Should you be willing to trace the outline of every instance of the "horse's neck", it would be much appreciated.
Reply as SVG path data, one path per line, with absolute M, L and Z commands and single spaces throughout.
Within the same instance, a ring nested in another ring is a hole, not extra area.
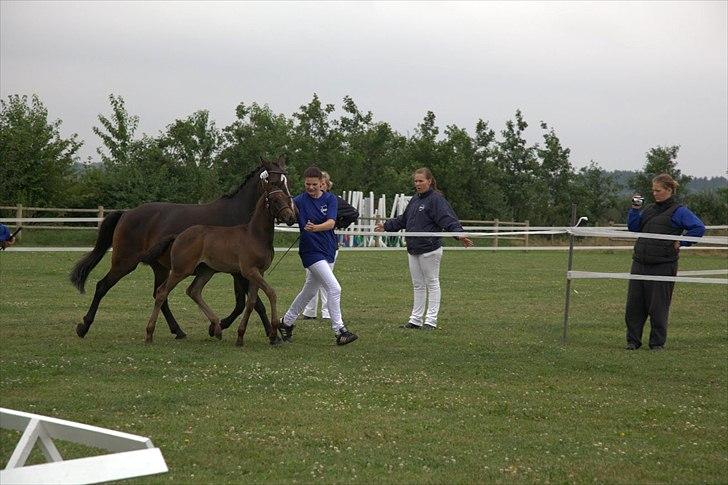
M 272 242 L 274 230 L 274 223 L 273 218 L 270 214 L 266 206 L 266 202 L 265 197 L 260 197 L 256 204 L 255 209 L 248 225 L 248 230 L 250 233 L 255 235 L 257 240 L 268 245 Z
M 217 199 L 219 200 L 213 202 L 222 217 L 230 222 L 230 225 L 245 224 L 251 221 L 251 218 L 256 206 L 256 203 L 259 197 L 257 183 L 251 180 L 244 185 L 240 187 L 236 193 L 230 197 Z

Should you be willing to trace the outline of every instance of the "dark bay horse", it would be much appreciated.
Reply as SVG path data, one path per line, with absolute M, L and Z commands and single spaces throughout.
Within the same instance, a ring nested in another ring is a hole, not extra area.
M 165 282 L 157 289 L 154 307 L 146 328 L 146 341 L 151 344 L 160 309 L 173 289 L 183 280 L 192 274 L 197 275 L 186 291 L 210 321 L 209 335 L 222 338 L 220 320 L 202 298 L 202 290 L 213 275 L 219 272 L 233 274 L 240 273 L 249 283 L 248 298 L 239 328 L 236 345 L 241 346 L 251 311 L 256 302 L 258 289 L 263 289 L 271 304 L 272 328 L 268 336 L 272 345 L 280 342 L 277 336 L 278 319 L 275 290 L 263 279 L 263 274 L 270 266 L 274 255 L 273 243 L 275 218 L 290 225 L 296 222 L 296 211 L 290 194 L 273 186 L 263 177 L 260 183 L 265 187 L 264 194 L 258 201 L 253 215 L 249 223 L 230 227 L 196 225 L 188 228 L 178 235 L 165 238 L 141 258 L 144 263 L 161 259 L 169 261 L 170 273 Z
M 284 156 L 272 161 L 261 161 L 261 165 L 247 175 L 244 181 L 236 191 L 207 204 L 146 203 L 132 210 L 112 212 L 102 222 L 94 249 L 79 260 L 70 274 L 71 283 L 82 293 L 88 275 L 103 257 L 108 249 L 113 246 L 111 268 L 105 276 L 97 283 L 93 299 L 88 311 L 76 328 L 78 336 L 84 338 L 93 322 L 101 300 L 112 287 L 122 278 L 133 271 L 141 261 L 141 256 L 167 236 L 181 233 L 190 226 L 201 224 L 231 226 L 248 223 L 261 194 L 260 174 L 267 170 L 269 183 L 290 194 L 286 181 L 286 162 Z M 236 304 L 231 314 L 222 321 L 223 328 L 227 328 L 243 310 L 249 283 L 239 274 L 233 274 Z M 180 327 L 165 300 L 161 308 L 170 330 L 179 340 L 187 335 Z M 160 261 L 152 261 L 150 265 L 154 273 L 153 295 L 169 274 L 169 268 Z M 263 304 L 257 301 L 255 308 L 260 316 L 268 336 L 271 327 Z

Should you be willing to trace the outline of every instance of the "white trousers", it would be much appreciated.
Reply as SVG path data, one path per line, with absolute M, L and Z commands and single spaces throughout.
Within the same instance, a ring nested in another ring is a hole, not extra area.
M 425 324 L 437 327 L 437 318 L 439 311 L 441 292 L 439 280 L 440 263 L 444 249 L 440 246 L 437 250 L 419 255 L 408 255 L 409 267 L 411 275 L 414 293 L 414 300 L 409 322 L 415 325 L 423 325 L 423 315 Z M 427 299 L 427 310 L 425 316 L 425 303 Z
M 293 324 L 298 317 L 302 312 L 309 301 L 313 298 L 321 287 L 327 295 L 327 304 L 331 321 L 332 330 L 336 333 L 344 326 L 340 309 L 341 287 L 332 271 L 333 263 L 328 263 L 324 259 L 313 264 L 307 268 L 306 276 L 306 280 L 302 289 L 293 302 L 283 318 L 284 323 L 288 325 Z
M 322 287 L 320 287 L 312 299 L 308 303 L 303 311 L 304 316 L 316 318 L 319 296 L 321 301 L 321 318 L 326 319 L 330 319 L 330 314 L 327 303 L 327 297 L 326 293 Z M 335 263 L 329 265 L 332 271 L 333 271 Z M 306 269 L 306 273 L 309 274 L 309 269 Z M 339 255 L 337 250 L 335 258 Z

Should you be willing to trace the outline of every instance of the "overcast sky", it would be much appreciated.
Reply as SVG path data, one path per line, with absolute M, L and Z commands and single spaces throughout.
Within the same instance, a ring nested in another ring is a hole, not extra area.
M 479 118 L 499 132 L 519 108 L 529 124 L 528 140 L 539 141 L 541 120 L 553 127 L 564 145 L 571 148 L 571 163 L 578 168 L 593 160 L 606 169 L 641 170 L 649 147 L 680 144 L 679 168 L 693 176 L 720 176 L 728 172 L 728 2 L 468 2 L 464 3 L 374 2 L 52 2 L 0 0 L 0 96 L 5 100 L 9 94 L 38 94 L 53 119 L 61 119 L 64 137 L 76 132 L 85 142 L 84 157 L 94 154 L 101 141 L 91 132 L 99 114 L 110 114 L 108 94 L 123 95 L 130 113 L 140 116 L 139 131 L 155 135 L 176 119 L 183 118 L 202 108 L 209 110 L 219 129 L 232 122 L 238 102 L 268 104 L 274 112 L 290 115 L 317 93 L 322 100 L 340 107 L 342 98 L 349 94 L 363 111 L 373 111 L 376 120 L 389 122 L 401 134 L 411 133 L 429 109 L 436 114 L 439 127 L 454 123 L 472 133 Z

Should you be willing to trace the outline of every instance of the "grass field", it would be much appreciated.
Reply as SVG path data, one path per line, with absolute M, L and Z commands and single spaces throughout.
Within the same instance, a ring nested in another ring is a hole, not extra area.
M 114 288 L 103 301 L 96 322 L 83 341 L 73 331 L 89 305 L 95 283 L 108 270 L 108 255 L 89 278 L 86 295 L 78 295 L 67 281 L 67 274 L 80 253 L 0 253 L 0 406 L 72 420 L 150 437 L 164 454 L 170 473 L 134 480 L 140 483 L 179 482 L 258 482 L 453 483 L 492 482 L 725 483 L 728 478 L 728 294 L 725 285 L 677 284 L 673 301 L 667 351 L 623 351 L 625 281 L 575 280 L 568 345 L 561 345 L 566 253 L 447 251 L 443 260 L 440 329 L 430 333 L 398 329 L 410 313 L 411 291 L 404 252 L 342 252 L 335 269 L 344 290 L 342 305 L 346 323 L 361 339 L 347 347 L 336 347 L 328 325 L 320 320 L 299 322 L 293 344 L 271 349 L 255 316 L 251 319 L 245 348 L 234 347 L 235 331 L 227 329 L 222 342 L 207 337 L 207 321 L 179 287 L 172 295 L 171 305 L 189 338 L 175 342 L 160 318 L 154 345 L 143 344 L 145 323 L 152 308 L 150 269 L 140 268 Z M 283 312 L 302 285 L 304 276 L 297 255 L 290 253 L 270 276 Z M 630 252 L 576 252 L 574 270 L 623 272 L 629 269 Z M 207 300 L 223 316 L 232 308 L 232 280 L 219 274 L 204 293 Z M 726 268 L 726 256 L 689 253 L 683 255 L 681 270 Z M 20 434 L 1 431 L 0 459 L 7 460 Z M 71 458 L 88 451 L 67 443 L 58 444 L 62 454 Z

